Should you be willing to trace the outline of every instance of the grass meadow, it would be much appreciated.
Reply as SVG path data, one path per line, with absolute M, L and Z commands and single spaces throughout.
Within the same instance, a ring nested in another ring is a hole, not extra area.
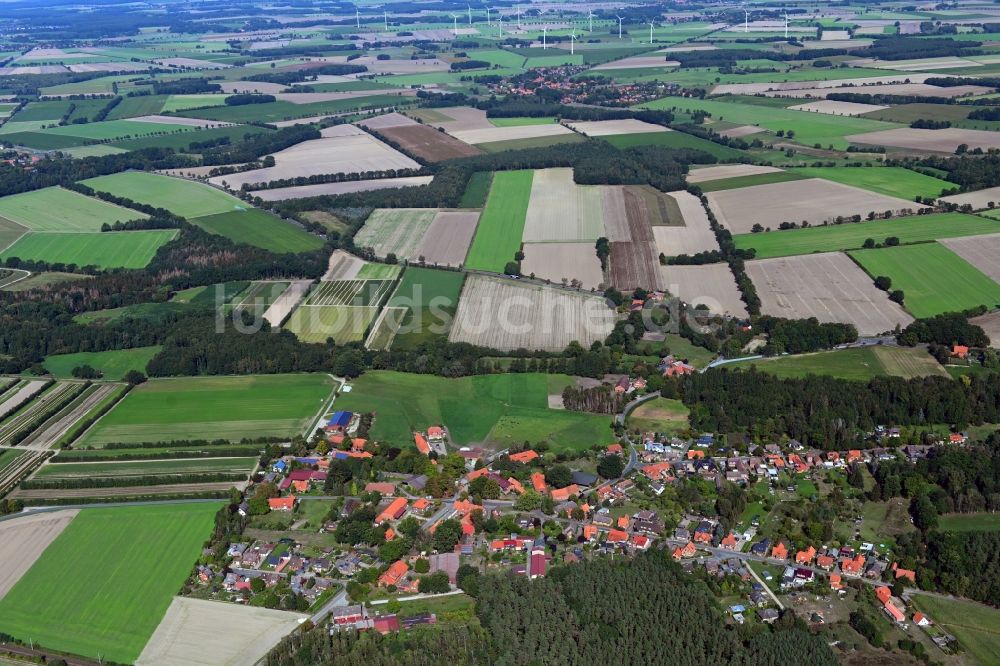
M 1000 652 L 1000 632 L 996 631 L 1000 623 L 1000 611 L 978 603 L 956 599 L 947 599 L 918 594 L 911 597 L 916 606 L 930 617 L 937 626 L 956 637 L 964 650 L 975 662 L 985 666 L 996 663 L 996 657 Z
M 809 167 L 793 169 L 792 172 L 808 178 L 821 178 L 883 194 L 904 199 L 914 200 L 916 196 L 937 198 L 943 190 L 955 187 L 955 184 L 901 167 L 889 167 L 881 166 L 868 168 L 848 167 Z
M 72 370 L 79 366 L 88 365 L 102 372 L 104 379 L 116 380 L 120 379 L 128 372 L 132 370 L 144 372 L 149 361 L 162 350 L 162 346 L 147 346 L 137 348 L 96 352 L 83 352 L 50 356 L 45 359 L 43 364 L 47 371 L 59 378 L 67 378 L 72 377 Z
M 269 213 L 255 209 L 244 209 L 195 218 L 190 221 L 212 234 L 224 236 L 238 243 L 244 243 L 279 253 L 299 253 L 318 249 L 324 245 L 323 239 L 308 232 Z
M 23 259 L 82 266 L 93 265 L 103 269 L 114 268 L 142 268 L 149 264 L 160 247 L 173 239 L 177 233 L 175 229 L 165 230 L 133 231 L 98 233 L 27 233 L 0 253 L 0 259 L 15 257 Z
M 728 368 L 754 366 L 759 370 L 784 378 L 800 378 L 809 375 L 827 375 L 847 380 L 866 381 L 875 376 L 898 376 L 908 378 L 931 375 L 943 375 L 943 368 L 923 349 L 918 348 L 874 347 L 857 348 L 769 358 L 724 365 Z
M 247 209 L 249 205 L 224 192 L 207 185 L 183 179 L 143 172 L 129 171 L 89 179 L 81 182 L 92 188 L 156 207 L 163 208 L 186 218 L 195 218 L 242 209 Z
M 502 273 L 506 263 L 514 260 L 515 253 L 519 251 L 531 192 L 533 173 L 529 169 L 496 173 L 466 261 L 466 267 Z
M 148 217 L 144 214 L 58 187 L 50 187 L 0 198 L 0 216 L 37 232 L 99 232 L 103 224 L 110 224 Z

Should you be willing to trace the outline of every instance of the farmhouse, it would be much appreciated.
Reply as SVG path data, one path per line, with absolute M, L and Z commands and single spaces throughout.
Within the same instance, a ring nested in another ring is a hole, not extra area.
M 268 503 L 270 511 L 292 511 L 294 508 L 296 499 L 294 495 L 281 498 L 269 498 Z
M 376 517 L 375 524 L 379 525 L 385 522 L 399 519 L 405 513 L 408 502 L 406 498 L 397 497 Z

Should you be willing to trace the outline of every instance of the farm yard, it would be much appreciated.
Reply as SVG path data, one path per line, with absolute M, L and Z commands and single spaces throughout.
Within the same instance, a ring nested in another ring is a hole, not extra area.
M 172 595 L 181 587 L 211 530 L 219 504 L 205 503 L 83 509 L 69 522 L 0 601 L 0 622 L 8 634 L 56 650 L 123 663 L 136 660 L 169 607 Z
M 1000 651 L 1000 639 L 995 629 L 1000 621 L 1000 612 L 993 608 L 975 602 L 958 599 L 948 599 L 918 593 L 911 597 L 912 602 L 922 611 L 926 613 L 943 630 L 955 636 L 963 650 L 977 663 L 986 666 L 994 662 L 996 654 Z
M 886 293 L 877 289 L 868 275 L 843 253 L 822 253 L 801 256 L 750 261 L 746 262 L 746 271 L 756 288 L 761 301 L 761 313 L 792 319 L 815 317 L 821 322 L 837 322 L 854 324 L 860 335 L 874 335 L 893 330 L 898 325 L 905 327 L 914 320 L 900 306 L 889 300 Z
M 449 338 L 453 342 L 463 342 L 500 350 L 512 350 L 520 348 L 554 351 L 561 351 L 573 340 L 586 347 L 598 340 L 603 341 L 612 330 L 616 317 L 602 297 L 555 288 L 520 284 L 508 280 L 472 274 L 466 281 Z
M 662 283 L 669 293 L 692 305 L 706 305 L 711 312 L 743 318 L 749 316 L 729 265 L 724 263 L 700 265 L 669 265 L 661 267 Z
M 939 243 L 926 243 L 914 245 L 870 250 L 851 251 L 850 255 L 872 276 L 889 276 L 892 280 L 892 288 L 902 290 L 905 295 L 904 305 L 909 312 L 917 317 L 928 317 L 947 312 L 961 311 L 983 305 L 992 309 L 1000 304 L 1000 285 L 950 249 Z

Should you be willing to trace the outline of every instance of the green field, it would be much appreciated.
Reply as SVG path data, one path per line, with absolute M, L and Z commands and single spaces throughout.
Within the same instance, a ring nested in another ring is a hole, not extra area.
M 621 149 L 637 146 L 656 145 L 671 148 L 687 148 L 701 150 L 715 156 L 721 160 L 733 160 L 745 156 L 743 152 L 696 136 L 679 131 L 659 132 L 615 135 L 599 137 L 603 140 Z
M 386 95 L 374 95 L 369 96 L 303 104 L 296 104 L 285 101 L 237 106 L 215 106 L 210 108 L 178 112 L 178 115 L 202 119 L 236 123 L 253 122 L 271 122 L 371 108 L 398 106 L 410 103 L 411 98 Z
M 799 229 L 734 235 L 733 239 L 738 249 L 756 249 L 756 258 L 766 258 L 862 248 L 865 240 L 870 238 L 881 244 L 889 237 L 897 237 L 902 244 L 918 243 L 940 239 L 996 233 L 1000 232 L 1000 224 L 981 217 L 956 213 L 943 213 L 920 216 L 913 216 L 880 221 L 821 226 Z
M 152 206 L 166 209 L 178 215 L 188 218 L 200 217 L 249 208 L 249 205 L 224 192 L 207 185 L 183 179 L 143 172 L 130 171 L 89 179 L 81 182 L 96 190 L 106 192 Z
M 960 532 L 977 531 L 995 531 L 1000 530 L 1000 514 L 994 513 L 972 513 L 970 514 L 947 514 L 940 517 L 938 523 L 938 531 Z
M 956 187 L 953 183 L 926 175 L 901 167 L 815 167 L 795 168 L 792 172 L 811 178 L 822 178 L 886 195 L 911 200 L 918 196 L 938 198 L 944 190 Z
M 475 172 L 469 180 L 461 200 L 459 204 L 459 208 L 482 208 L 485 204 L 491 185 L 493 176 L 493 172 Z
M 310 421 L 331 391 L 332 381 L 328 376 L 320 374 L 296 374 L 231 377 L 205 377 L 166 379 L 153 379 L 135 388 L 82 438 L 77 445 L 99 447 L 112 442 L 140 443 L 196 439 L 225 439 L 236 441 L 245 438 L 273 436 L 285 437 L 300 433 L 310 425 Z
M 285 323 L 284 328 L 292 332 L 302 341 L 313 343 L 325 343 L 328 338 L 333 338 L 336 344 L 342 345 L 351 342 L 361 342 L 378 313 L 378 307 L 368 307 L 329 305 L 310 306 L 304 305 L 295 309 Z
M 146 136 L 154 134 L 167 134 L 180 133 L 192 131 L 191 127 L 182 125 L 151 122 L 137 122 L 126 120 L 114 120 L 101 122 L 78 124 L 72 124 L 39 130 L 38 135 L 68 137 L 79 140 L 76 143 L 83 143 L 87 141 L 101 141 Z
M 487 443 L 501 447 L 523 441 L 535 442 L 548 441 L 556 449 L 584 449 L 613 439 L 610 417 L 547 408 L 548 376 L 541 374 L 509 374 L 477 376 L 449 379 L 428 375 L 417 375 L 375 370 L 354 380 L 352 393 L 341 393 L 337 400 L 338 409 L 376 413 L 370 436 L 394 444 L 412 443 L 412 431 L 436 424 L 445 424 L 456 444 Z
M 627 427 L 632 428 L 645 432 L 651 431 L 661 433 L 675 433 L 688 428 L 689 424 L 688 420 L 689 410 L 679 399 L 656 398 L 639 406 L 629 415 L 626 423 Z
M 215 93 L 210 93 L 206 94 L 177 94 L 169 95 L 162 103 L 160 111 L 174 112 L 190 109 L 224 105 L 227 94 Z
M 987 666 L 996 664 L 996 658 L 1000 651 L 1000 611 L 978 603 L 956 599 L 947 599 L 919 594 L 911 597 L 912 602 L 922 611 L 941 629 L 955 636 L 966 653 L 977 663 Z
M 163 348 L 160 346 L 148 346 L 128 349 L 98 352 L 83 352 L 48 356 L 42 363 L 48 372 L 59 378 L 67 378 L 72 377 L 72 370 L 77 366 L 88 365 L 102 372 L 103 378 L 111 380 L 119 380 L 129 371 L 136 370 L 144 373 L 148 362 Z
M 244 243 L 279 253 L 295 253 L 316 250 L 324 245 L 323 239 L 308 232 L 269 213 L 256 209 L 245 209 L 194 218 L 191 222 L 211 233 L 224 236 L 238 243 Z
M 33 479 L 132 477 L 149 476 L 208 474 L 224 472 L 245 473 L 249 474 L 256 466 L 258 459 L 254 457 L 221 457 L 217 458 L 201 458 L 130 461 L 121 462 L 113 461 L 48 464 L 42 466 L 34 475 Z
M 498 272 L 503 272 L 506 263 L 514 260 L 515 253 L 519 251 L 532 186 L 533 172 L 528 170 L 495 173 L 489 195 L 466 260 L 466 266 L 470 268 Z
M 58 264 L 82 266 L 93 265 L 103 269 L 112 268 L 142 268 L 149 264 L 160 247 L 173 239 L 177 233 L 176 229 L 164 230 L 134 231 L 99 233 L 28 233 L 0 253 L 0 258 L 5 259 L 12 257 Z
M 456 310 L 460 292 L 465 278 L 464 273 L 415 267 L 407 268 L 396 290 L 385 307 L 404 308 L 404 312 L 396 320 L 389 320 L 381 330 L 392 340 L 392 349 L 405 349 L 412 348 L 433 337 L 446 335 Z M 394 326 L 393 321 L 399 326 Z
M 402 266 L 395 264 L 366 263 L 359 271 L 354 279 L 363 280 L 392 280 L 396 278 L 402 270 Z
M 0 624 L 6 633 L 44 647 L 121 663 L 131 663 L 138 657 L 198 558 L 203 543 L 210 535 L 219 503 L 203 503 L 83 509 L 0 602 Z
M 784 378 L 800 378 L 809 375 L 827 375 L 847 380 L 866 381 L 875 376 L 899 376 L 907 378 L 930 375 L 943 375 L 943 368 L 923 348 L 864 347 L 768 358 L 723 365 L 727 368 L 754 366 L 759 370 Z
M 35 231 L 44 232 L 88 231 L 99 232 L 104 223 L 112 225 L 116 222 L 148 218 L 145 214 L 82 195 L 76 192 L 58 187 L 51 187 L 0 198 L 0 216 Z
M 775 183 L 785 182 L 802 179 L 804 177 L 792 171 L 781 171 L 779 172 L 765 173 L 721 179 L 697 184 L 703 192 L 712 192 Z
M 488 122 L 497 127 L 527 126 L 534 125 L 554 124 L 557 120 L 553 117 L 498 117 L 494 118 L 490 118 Z
M 775 132 L 781 130 L 794 132 L 794 141 L 809 146 L 818 143 L 824 148 L 831 145 L 836 149 L 846 149 L 850 143 L 843 137 L 847 135 L 899 128 L 899 124 L 889 123 L 861 118 L 829 115 L 749 104 L 714 100 L 704 100 L 675 97 L 667 97 L 641 106 L 653 109 L 670 109 L 675 107 L 682 111 L 693 111 L 702 110 L 711 114 L 714 120 L 750 125 L 757 125 Z
M 904 290 L 904 307 L 916 317 L 927 317 L 946 312 L 959 311 L 983 305 L 993 308 L 1000 304 L 1000 285 L 946 247 L 937 243 L 922 244 L 878 249 L 853 251 L 849 254 L 872 276 L 889 276 L 892 280 L 892 288 Z

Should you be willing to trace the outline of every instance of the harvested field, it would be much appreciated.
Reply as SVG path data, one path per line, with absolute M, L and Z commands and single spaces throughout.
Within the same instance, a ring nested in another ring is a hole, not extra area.
M 288 87 L 278 83 L 255 81 L 241 81 L 217 81 L 223 92 L 228 94 L 243 93 L 250 93 L 269 94 L 274 95 L 285 91 Z
M 588 242 L 557 242 L 555 243 L 525 243 L 523 247 L 525 258 L 522 263 L 522 273 L 558 284 L 565 280 L 579 279 L 584 289 L 595 289 L 604 284 L 604 278 L 594 245 Z
M 279 93 L 274 96 L 280 102 L 286 102 L 299 105 L 359 99 L 367 97 L 402 96 L 411 96 L 416 93 L 407 89 L 399 90 L 374 89 L 370 90 L 360 90 L 337 92 L 289 92 Z
M 813 112 L 835 115 L 858 116 L 866 113 L 883 110 L 889 107 L 884 106 L 851 102 L 824 100 L 813 102 L 787 107 L 794 110 Z
M 596 341 L 603 341 L 612 330 L 617 316 L 603 298 L 551 287 L 531 286 L 503 279 L 470 274 L 466 282 L 449 338 L 452 342 L 464 342 L 506 351 L 520 348 L 551 351 L 561 351 L 572 341 L 577 341 L 586 348 Z
M 593 68 L 593 70 L 641 69 L 649 68 L 670 67 L 677 67 L 680 63 L 674 60 L 668 60 L 664 55 L 649 55 L 645 56 L 639 55 L 604 63 Z
M 705 304 L 713 313 L 744 317 L 748 316 L 734 277 L 727 263 L 716 264 L 664 266 L 660 267 L 663 287 L 673 295 L 690 304 Z
M 687 191 L 676 191 L 666 195 L 674 200 L 681 213 L 685 226 L 673 226 L 657 225 L 652 228 L 657 251 L 669 257 L 683 254 L 692 255 L 700 252 L 718 250 L 719 246 L 715 234 L 711 228 L 707 214 L 699 199 Z
M 776 229 L 783 222 L 819 224 L 833 220 L 839 216 L 849 217 L 855 215 L 867 216 L 869 212 L 916 210 L 925 207 L 912 202 L 817 178 L 807 179 L 710 192 L 706 195 L 710 206 L 720 223 L 735 234 L 750 233 L 755 224 Z
M 270 181 L 333 173 L 356 173 L 397 169 L 419 169 L 421 165 L 358 128 L 350 125 L 340 125 L 323 130 L 323 138 L 302 142 L 273 154 L 276 166 L 210 178 L 209 182 L 219 185 L 224 184 L 233 189 L 238 189 L 244 184 L 266 183 Z
M 493 143 L 545 137 L 553 137 L 575 134 L 572 130 L 562 125 L 552 123 L 552 124 L 527 125 L 496 127 L 456 131 L 446 131 L 454 137 L 469 144 L 476 144 Z
M 971 192 L 967 192 L 951 196 L 941 197 L 939 201 L 955 204 L 959 206 L 970 205 L 975 210 L 981 210 L 992 208 L 989 203 L 1000 204 L 1000 187 L 993 187 Z
M 391 253 L 402 259 L 416 259 L 416 251 L 437 213 L 437 209 L 376 209 L 369 216 L 364 225 L 355 237 L 355 244 L 361 248 L 371 248 L 376 257 L 384 258 Z
M 696 184 L 706 182 L 761 174 L 778 173 L 783 171 L 778 168 L 769 166 L 746 164 L 733 164 L 698 168 L 694 168 L 686 175 L 686 181 L 690 184 Z
M 0 522 L 0 561 L 5 563 L 0 571 L 0 598 L 1 600 L 31 567 L 44 551 L 76 516 L 79 510 L 68 509 L 51 512 L 30 514 Z
M 424 257 L 424 262 L 433 265 L 460 266 L 464 262 L 476 230 L 480 215 L 478 211 L 438 211 L 416 251 L 416 257 Z
M 741 138 L 754 135 L 766 131 L 762 128 L 754 125 L 744 125 L 726 129 L 719 130 L 719 135 L 729 138 Z
M 433 176 L 415 176 L 407 177 L 363 180 L 288 187 L 254 191 L 252 195 L 268 202 L 331 195 L 345 194 L 382 189 L 405 187 L 413 187 L 427 185 L 433 180 Z
M 233 126 L 232 123 L 169 115 L 148 115 L 144 116 L 133 117 L 125 119 L 130 122 L 152 123 L 200 128 L 225 127 Z
M 566 125 L 576 131 L 589 137 L 595 137 L 612 135 L 646 133 L 663 132 L 672 131 L 668 128 L 635 119 L 571 122 L 567 122 Z
M 312 282 L 308 280 L 300 280 L 292 282 L 288 288 L 279 296 L 272 303 L 263 314 L 263 318 L 273 327 L 278 327 L 284 322 L 307 293 Z
M 470 107 L 450 107 L 438 109 L 421 109 L 408 111 L 407 115 L 424 120 L 429 125 L 443 128 L 446 132 L 475 130 L 476 129 L 486 129 L 494 127 L 487 118 L 486 111 Z
M 400 113 L 394 112 L 377 116 L 358 121 L 356 124 L 367 129 L 371 129 L 379 131 L 390 128 L 410 126 L 419 126 L 420 123 Z
M 581 186 L 573 182 L 573 168 L 536 169 L 532 182 L 531 195 L 527 211 L 523 235 L 523 242 L 560 242 L 593 241 L 604 235 L 603 207 L 601 186 Z
M 4 399 L 0 404 L 0 420 L 13 412 L 39 392 L 45 385 L 47 381 L 41 380 L 31 380 L 16 388 L 14 392 L 9 391 L 4 394 Z
M 1000 233 L 988 235 L 946 239 L 939 241 L 944 245 L 995 281 L 1000 283 L 1000 243 Z
M 327 273 L 323 276 L 322 281 L 345 280 L 353 279 L 365 264 L 363 260 L 350 254 L 343 250 L 335 250 L 332 254 L 329 261 Z
M 711 95 L 751 95 L 773 91 L 784 91 L 849 87 L 856 91 L 860 88 L 877 85 L 903 83 L 921 84 L 928 78 L 937 76 L 933 74 L 900 73 L 891 75 L 870 77 L 839 79 L 777 82 L 736 83 L 716 85 L 711 91 Z M 872 88 L 873 93 L 881 88 Z
M 892 330 L 897 324 L 904 327 L 914 320 L 897 304 L 889 300 L 886 293 L 877 289 L 869 276 L 843 253 L 819 253 L 803 256 L 760 260 L 746 262 L 746 271 L 756 287 L 762 306 L 762 313 L 792 319 L 815 317 L 821 322 L 838 322 L 854 324 L 860 335 L 873 335 Z
M 969 322 L 982 328 L 990 338 L 991 347 L 1000 348 L 1000 311 L 996 311 L 969 319 Z
M 185 666 L 189 665 L 220 666 L 241 666 L 255 663 L 285 636 L 292 632 L 308 615 L 270 609 L 181 597 L 175 597 L 163 618 L 135 663 L 139 666 Z
M 981 148 L 985 151 L 992 149 L 1000 149 L 1000 133 L 991 131 L 964 129 L 952 127 L 938 130 L 903 128 L 850 135 L 845 137 L 850 143 L 865 145 L 875 145 L 919 151 L 953 154 L 958 146 L 965 144 L 970 150 Z
M 481 150 L 450 135 L 428 126 L 414 123 L 406 126 L 396 126 L 377 129 L 385 138 L 399 144 L 403 150 L 429 161 L 433 162 L 482 154 Z
M 667 211 L 662 194 L 651 188 L 629 186 L 623 189 L 629 240 L 622 242 L 611 242 L 608 269 L 609 283 L 621 291 L 631 291 L 636 288 L 653 289 L 661 289 L 658 252 L 652 225 L 653 220 L 664 221 Z
M 124 388 L 122 384 L 98 384 L 84 392 L 78 399 L 49 419 L 19 444 L 23 446 L 30 446 L 34 449 L 52 448 L 79 421 L 88 415 L 90 411 L 114 393 Z
M 601 198 L 602 212 L 605 225 L 605 236 L 611 241 L 628 242 L 631 238 L 629 231 L 624 195 L 626 189 L 622 186 L 601 186 Z
M 933 375 L 948 377 L 947 371 L 928 353 L 921 349 L 879 345 L 872 348 L 874 354 L 889 375 L 903 377 L 907 379 Z

